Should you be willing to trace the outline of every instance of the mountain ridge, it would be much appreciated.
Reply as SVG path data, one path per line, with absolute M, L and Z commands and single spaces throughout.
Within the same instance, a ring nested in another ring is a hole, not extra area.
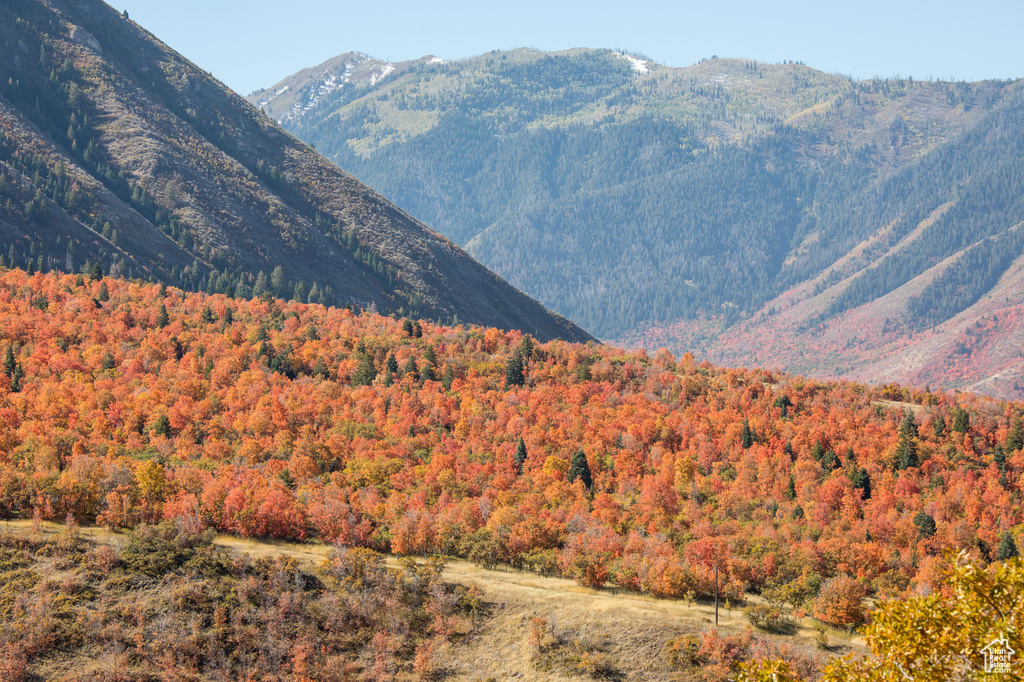
M 3 245 L 11 264 L 23 265 L 29 258 L 42 267 L 100 261 L 103 269 L 198 289 L 249 294 L 259 287 L 281 296 L 376 307 L 383 312 L 465 320 L 526 331 L 541 337 L 593 338 L 573 323 L 548 311 L 470 258 L 462 249 L 345 173 L 255 110 L 250 104 L 140 27 L 98 0 L 13 0 L 10 13 L 0 23 L 0 59 L 12 77 L 0 86 L 3 138 L 0 143 L 8 203 L 0 203 Z M 33 200 L 33 188 L 41 210 L 18 210 Z
M 657 339 L 674 352 L 694 351 L 722 362 L 749 365 L 764 362 L 792 370 L 787 354 L 735 353 L 729 327 L 745 321 L 753 334 L 783 333 L 771 326 L 752 328 L 778 297 L 794 296 L 813 281 L 826 288 L 854 274 L 835 301 L 787 330 L 801 337 L 816 325 L 842 325 L 841 316 L 879 299 L 980 240 L 991 237 L 1003 246 L 979 246 L 968 259 L 974 271 L 955 269 L 916 292 L 910 308 L 887 311 L 902 319 L 901 343 L 914 345 L 922 331 L 955 318 L 963 329 L 977 320 L 959 316 L 995 285 L 1018 241 L 1007 232 L 1024 218 L 1024 186 L 1018 160 L 1024 93 L 1021 81 L 944 82 L 903 79 L 857 81 L 796 63 L 766 64 L 750 60 L 714 58 L 676 69 L 618 51 L 580 49 L 551 54 L 522 48 L 443 63 L 406 62 L 382 80 L 353 79 L 282 121 L 284 126 L 436 228 L 548 306 L 579 321 L 600 338 L 628 345 Z M 806 366 L 831 376 L 903 381 L 913 380 L 902 368 L 885 375 L 858 373 L 853 364 L 875 362 L 869 355 L 853 358 L 850 370 L 833 375 L 832 348 Z M 971 377 L 957 378 L 952 388 L 985 380 L 987 368 L 979 364 Z M 926 226 L 921 222 L 943 205 L 949 206 Z

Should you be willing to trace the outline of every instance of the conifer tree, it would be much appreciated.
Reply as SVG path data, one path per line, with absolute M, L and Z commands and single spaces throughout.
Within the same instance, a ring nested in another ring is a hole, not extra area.
M 748 449 L 755 443 L 755 434 L 753 430 L 749 425 L 749 421 L 745 418 L 743 422 L 741 433 L 741 445 L 744 449 Z
M 356 369 L 351 378 L 351 384 L 354 386 L 367 386 L 371 385 L 377 374 L 373 359 L 366 350 L 364 345 L 361 341 L 356 352 L 356 357 L 358 364 Z
M 442 379 L 442 385 L 445 391 L 450 391 L 454 380 L 454 371 L 450 365 L 446 365 L 446 367 Z
M 509 358 L 506 364 L 505 381 L 506 388 L 510 388 L 514 386 L 522 386 L 525 382 L 524 363 L 521 355 L 516 350 Z
M 896 455 L 896 470 L 903 470 L 919 466 L 917 446 L 917 425 L 912 412 L 907 410 L 900 427 Z
M 954 410 L 954 417 L 953 430 L 962 433 L 966 433 L 970 428 L 970 417 L 967 411 L 959 407 Z
M 931 537 L 935 534 L 937 527 L 934 518 L 930 515 L 923 511 L 919 511 L 915 516 L 913 522 L 918 529 L 921 536 L 925 538 Z
M 4 372 L 8 377 L 12 377 L 17 363 L 13 350 L 13 346 L 9 344 L 6 349 L 3 368 L 4 368 Z
M 787 498 L 790 500 L 795 500 L 796 496 L 795 477 L 791 474 L 788 479 L 787 488 Z
M 592 489 L 592 480 L 590 468 L 585 454 L 582 449 L 578 449 L 572 457 L 568 474 L 568 482 L 573 483 L 578 479 L 582 481 L 587 489 Z
M 995 558 L 998 561 L 1005 561 L 1019 557 L 1018 548 L 1013 537 L 1009 531 L 1003 531 Z
M 518 473 L 521 474 L 527 457 L 527 450 L 522 436 L 520 436 L 517 442 L 514 459 Z
M 160 328 L 166 327 L 169 324 L 170 320 L 168 312 L 166 305 L 162 303 L 160 306 L 157 319 L 157 326 Z
M 1019 416 L 1014 421 L 1007 438 L 1006 447 L 1007 451 L 1014 452 L 1020 450 L 1024 447 L 1024 424 Z

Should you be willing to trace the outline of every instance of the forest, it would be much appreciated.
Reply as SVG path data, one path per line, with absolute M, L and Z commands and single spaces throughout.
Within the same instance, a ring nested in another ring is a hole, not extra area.
M 869 594 L 894 594 L 932 583 L 945 564 L 944 551 L 965 548 L 986 562 L 1016 546 L 1020 527 L 1021 405 L 961 394 L 822 382 L 760 370 L 720 370 L 685 355 L 627 353 L 594 344 L 538 343 L 516 331 L 442 326 L 273 299 L 234 299 L 121 280 L 7 270 L 0 281 L 0 332 L 4 349 L 0 479 L 0 515 L 123 527 L 188 516 L 205 527 L 246 536 L 300 539 L 311 537 L 405 555 L 443 554 L 552 571 L 598 587 L 608 582 L 660 596 L 709 595 L 714 565 L 722 563 L 727 594 L 785 588 L 792 603 L 805 603 L 830 579 L 848 575 Z
M 353 82 L 294 112 L 279 112 L 283 125 L 412 213 L 459 243 L 510 282 L 604 339 L 623 339 L 649 326 L 710 317 L 728 324 L 748 317 L 791 287 L 815 278 L 872 235 L 893 228 L 862 265 L 877 261 L 822 314 L 827 320 L 882 296 L 981 239 L 1001 235 L 1024 220 L 1020 85 L 1014 82 L 948 83 L 897 79 L 854 81 L 798 65 L 715 59 L 679 70 L 648 63 L 651 73 L 637 76 L 619 54 L 603 49 L 550 54 L 517 49 L 444 64 L 422 64 L 373 84 Z M 955 316 L 987 292 L 1013 259 L 1002 259 L 982 273 L 972 263 L 923 294 L 919 306 L 927 309 L 912 327 L 926 329 Z M 888 253 L 936 209 L 952 204 L 909 248 Z M 999 253 L 1019 257 L 1019 245 L 1008 237 Z

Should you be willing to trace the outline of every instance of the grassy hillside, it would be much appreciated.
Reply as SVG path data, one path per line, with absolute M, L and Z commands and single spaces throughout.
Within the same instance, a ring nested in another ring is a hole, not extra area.
M 657 337 L 671 348 L 741 363 L 767 362 L 802 371 L 781 355 L 768 357 L 732 354 L 721 328 L 767 313 L 778 296 L 792 296 L 810 282 L 825 288 L 851 277 L 836 300 L 801 325 L 839 324 L 846 313 L 880 299 L 949 257 L 970 251 L 963 265 L 921 290 L 913 301 L 884 312 L 890 318 L 903 317 L 904 343 L 964 312 L 994 287 L 1022 250 L 1013 230 L 1024 218 L 1021 154 L 1024 104 L 1020 82 L 947 83 L 904 80 L 854 81 L 802 65 L 716 59 L 677 69 L 607 50 L 573 50 L 560 54 L 517 49 L 443 64 L 427 59 L 393 66 L 370 60 L 370 72 L 348 69 L 348 79 L 334 77 L 352 56 L 308 72 L 306 81 L 284 80 L 288 102 L 252 97 L 285 126 L 417 216 L 425 219 L 515 284 L 602 337 L 630 342 Z M 980 363 L 967 383 L 980 386 L 1000 368 Z M 705 328 L 713 322 L 701 345 L 686 346 L 693 334 L 663 330 Z M 941 205 L 948 208 L 918 235 L 911 232 Z M 808 358 L 817 371 L 827 371 L 828 355 Z M 313 101 L 301 93 L 332 78 Z M 881 378 L 917 379 L 899 371 Z M 850 252 L 871 241 L 852 261 Z
M 0 18 L 0 61 L 6 74 L 0 83 L 0 253 L 7 265 L 73 271 L 99 263 L 102 271 L 157 280 L 193 289 L 245 295 L 264 293 L 328 303 L 351 303 L 388 312 L 473 321 L 524 330 L 542 337 L 590 338 L 584 331 L 519 293 L 458 248 L 328 162 L 215 80 L 101 1 L 13 0 Z

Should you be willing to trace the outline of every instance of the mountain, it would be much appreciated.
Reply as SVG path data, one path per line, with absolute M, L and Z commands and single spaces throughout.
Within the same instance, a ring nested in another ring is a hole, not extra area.
M 432 58 L 392 64 L 351 52 L 249 97 L 283 126 L 450 238 L 509 281 L 606 340 L 697 352 L 724 364 L 769 366 L 858 380 L 926 382 L 1021 397 L 1024 366 L 1013 348 L 1023 339 L 1024 287 L 1019 228 L 1024 216 L 1024 87 L 1019 81 L 941 82 L 896 79 L 856 81 L 797 63 L 774 64 L 714 58 L 686 68 L 667 68 L 640 56 L 607 50 L 578 49 L 553 54 L 523 49 L 448 62 Z M 995 347 L 986 352 L 965 337 L 980 329 Z
M 465 251 L 416 220 L 301 143 L 244 100 L 100 0 L 10 0 L 0 18 L 0 245 L 5 265 L 75 270 L 95 264 L 107 272 L 240 296 L 264 293 L 330 303 L 353 303 L 388 313 L 467 321 L 527 331 L 541 338 L 590 339 L 586 331 L 548 311 L 473 260 Z

